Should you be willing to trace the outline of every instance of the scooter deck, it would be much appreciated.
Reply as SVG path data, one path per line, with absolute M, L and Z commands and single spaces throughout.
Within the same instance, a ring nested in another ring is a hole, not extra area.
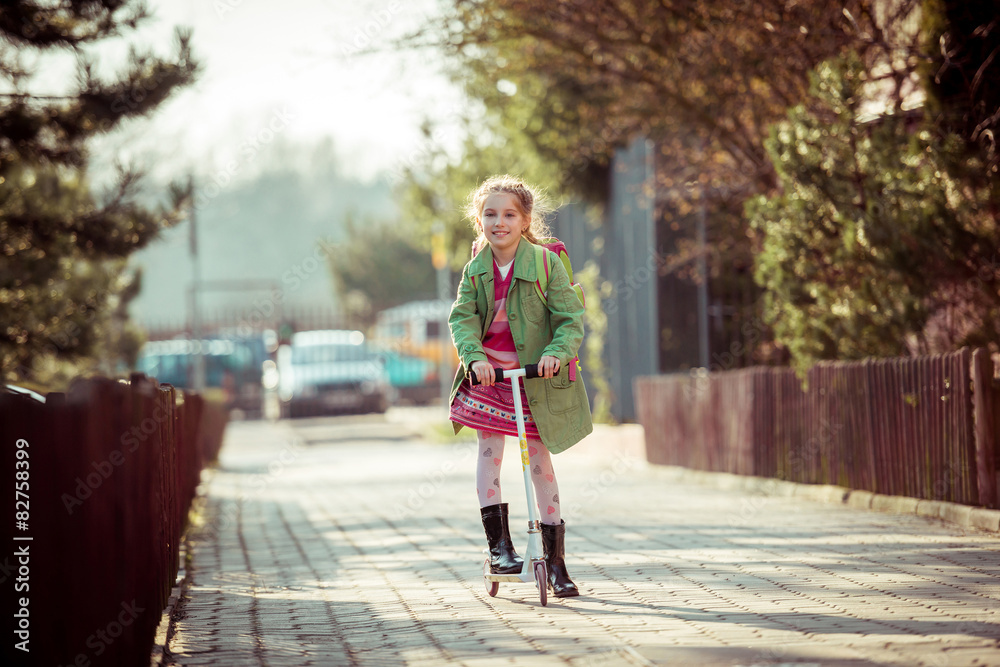
M 530 567 L 522 566 L 521 573 L 502 574 L 484 573 L 484 578 L 489 581 L 504 582 L 534 582 L 534 566 L 536 562 L 544 561 L 544 559 L 539 558 L 524 562 Z

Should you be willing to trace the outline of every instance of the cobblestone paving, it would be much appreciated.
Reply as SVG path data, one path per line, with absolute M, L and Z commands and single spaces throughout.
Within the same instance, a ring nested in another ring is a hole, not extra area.
M 541 606 L 534 585 L 502 583 L 497 598 L 488 597 L 481 577 L 483 537 L 474 488 L 474 444 L 438 444 L 413 438 L 403 424 L 315 420 L 280 424 L 238 423 L 230 427 L 220 467 L 210 480 L 203 520 L 192 541 L 189 589 L 168 648 L 177 665 L 651 665 L 1000 665 L 1000 538 L 912 516 L 891 515 L 787 498 L 741 495 L 700 486 L 678 485 L 637 459 L 567 453 L 555 457 L 567 525 L 568 565 L 583 595 Z M 508 439 L 502 486 L 516 532 L 524 525 L 525 503 L 515 443 Z

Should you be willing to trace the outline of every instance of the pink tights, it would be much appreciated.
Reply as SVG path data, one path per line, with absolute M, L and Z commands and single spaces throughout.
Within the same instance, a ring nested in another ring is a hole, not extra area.
M 531 475 L 542 523 L 557 525 L 561 522 L 560 506 L 557 482 L 551 460 L 550 452 L 540 440 L 528 440 L 529 460 Z M 477 490 L 480 506 L 485 507 L 501 503 L 500 472 L 504 451 L 505 435 L 478 430 L 479 453 L 477 467 Z

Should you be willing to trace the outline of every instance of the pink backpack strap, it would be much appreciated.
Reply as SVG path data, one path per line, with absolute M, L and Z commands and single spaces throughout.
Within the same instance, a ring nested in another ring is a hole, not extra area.
M 541 251 L 540 256 L 544 258 L 542 262 L 544 269 L 544 279 L 541 272 L 536 270 L 538 277 L 536 280 L 536 289 L 539 295 L 547 306 L 547 299 L 546 295 L 547 289 L 550 279 L 550 263 L 552 255 L 556 255 L 557 251 L 552 248 L 556 245 L 564 250 L 565 248 L 562 243 L 557 241 L 555 244 L 548 244 L 543 243 L 539 244 Z M 578 356 L 576 356 L 569 362 L 568 375 L 571 382 L 576 380 L 576 373 L 578 362 Z

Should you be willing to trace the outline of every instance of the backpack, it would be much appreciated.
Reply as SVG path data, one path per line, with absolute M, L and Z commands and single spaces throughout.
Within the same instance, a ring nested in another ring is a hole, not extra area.
M 539 239 L 539 243 L 534 245 L 537 276 L 535 285 L 536 291 L 544 303 L 547 305 L 547 293 L 549 278 L 549 266 L 545 256 L 546 251 L 555 253 L 562 262 L 568 276 L 570 284 L 580 300 L 581 304 L 586 305 L 583 285 L 573 282 L 573 269 L 565 244 L 555 237 Z
M 582 304 L 585 305 L 585 295 L 583 287 L 580 283 L 573 282 L 573 271 L 570 259 L 565 244 L 555 237 L 539 239 L 539 243 L 534 245 L 536 273 L 535 289 L 542 301 L 547 306 L 547 293 L 549 281 L 549 264 L 547 260 L 546 253 L 550 252 L 555 253 L 562 262 L 568 276 L 570 284 Z M 578 356 L 570 360 L 568 371 L 570 381 L 576 381 L 576 370 L 580 365 Z

